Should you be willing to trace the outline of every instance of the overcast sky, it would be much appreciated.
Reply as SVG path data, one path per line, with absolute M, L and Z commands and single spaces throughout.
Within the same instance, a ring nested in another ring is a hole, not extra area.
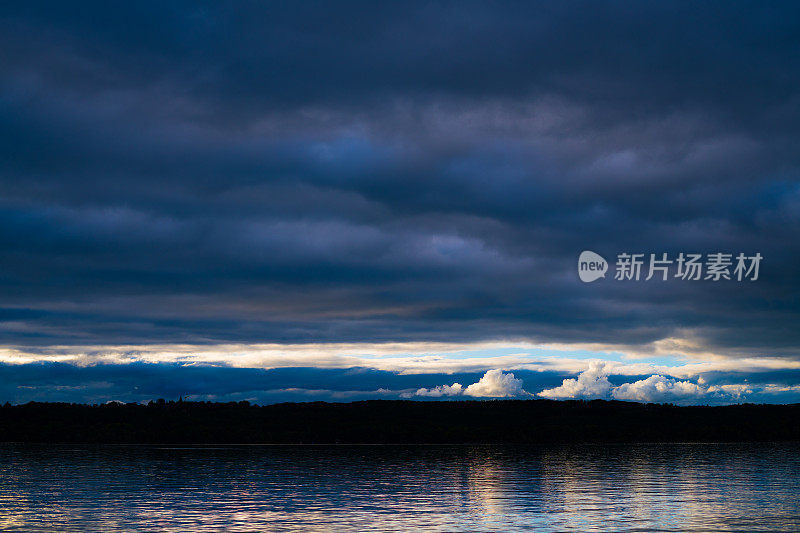
M 392 397 L 597 397 L 694 403 L 800 400 L 800 9 L 788 2 L 186 2 L 4 2 L 0 13 L 0 400 L 140 401 L 161 396 L 269 401 Z M 682 253 L 762 254 L 758 280 L 614 280 L 614 263 L 619 253 Z M 577 257 L 584 250 L 596 251 L 611 263 L 608 276 L 588 284 L 577 278 Z

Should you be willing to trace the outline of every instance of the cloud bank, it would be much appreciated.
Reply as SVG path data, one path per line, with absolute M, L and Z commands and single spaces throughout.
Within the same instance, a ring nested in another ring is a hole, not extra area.
M 159 398 L 224 401 L 246 400 L 261 404 L 291 401 L 346 401 L 376 399 L 456 400 L 462 399 L 528 398 L 581 399 L 600 398 L 692 404 L 723 404 L 749 402 L 785 403 L 800 402 L 800 371 L 791 369 L 750 371 L 711 371 L 687 379 L 668 374 L 647 375 L 619 374 L 620 367 L 610 361 L 605 364 L 608 375 L 603 375 L 597 364 L 583 365 L 587 372 L 584 376 L 560 369 L 515 369 L 513 373 L 496 369 L 476 371 L 410 373 L 361 367 L 316 368 L 312 367 L 288 367 L 267 369 L 180 363 L 150 363 L 102 364 L 79 366 L 70 363 L 44 362 L 10 365 L 0 363 L 0 398 L 11 403 L 24 403 L 30 401 L 61 401 L 103 403 L 108 401 L 143 402 Z M 585 383 L 584 389 L 577 389 L 573 383 Z M 564 381 L 574 385 L 564 389 Z M 611 384 L 610 390 L 603 377 Z
M 800 357 L 797 261 L 800 256 L 800 119 L 797 6 L 738 2 L 695 4 L 553 2 L 463 2 L 444 6 L 410 0 L 399 7 L 353 1 L 335 4 L 144 2 L 91 4 L 80 17 L 57 1 L 4 2 L 0 12 L 0 46 L 7 52 L 0 68 L 0 344 L 11 346 L 477 341 L 519 339 L 535 342 L 621 344 L 640 348 L 671 338 L 714 353 Z M 765 257 L 758 283 L 579 283 L 574 260 L 584 248 L 609 256 L 619 252 L 759 252 Z
M 609 379 L 610 370 L 604 361 L 593 361 L 588 369 L 580 373 L 576 379 L 565 379 L 561 386 L 541 391 L 538 396 L 551 399 L 610 399 L 657 403 L 679 403 L 683 404 L 702 403 L 734 403 L 745 398 L 754 392 L 754 388 L 747 383 L 708 385 L 701 375 L 696 382 L 681 380 L 656 374 L 637 381 L 613 385 Z M 763 388 L 767 390 L 769 386 Z
M 631 400 L 643 402 L 666 402 L 699 399 L 711 392 L 699 385 L 688 381 L 678 381 L 659 375 L 653 375 L 646 379 L 624 384 L 614 388 L 612 392 L 613 398 L 623 400 Z
M 524 391 L 550 398 L 610 398 L 679 402 L 794 401 L 800 381 L 800 96 L 800 6 L 791 3 L 725 2 L 686 3 L 565 1 L 434 3 L 410 0 L 400 6 L 374 2 L 231 3 L 172 0 L 87 4 L 77 11 L 67 2 L 11 0 L 0 5 L 0 270 L 0 399 L 140 400 L 185 394 L 198 398 L 284 399 L 525 397 Z M 758 282 L 614 282 L 612 275 L 588 285 L 580 282 L 575 269 L 578 254 L 588 248 L 609 259 L 620 253 L 760 253 L 764 257 Z M 592 367 L 587 358 L 609 359 Z

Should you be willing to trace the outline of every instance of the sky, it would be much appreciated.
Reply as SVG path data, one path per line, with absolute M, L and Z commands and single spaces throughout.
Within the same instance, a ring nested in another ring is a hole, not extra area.
M 258 2 L 4 2 L 0 9 L 0 401 L 140 402 L 162 397 L 228 401 L 347 401 L 363 399 L 594 398 L 700 404 L 800 402 L 800 7 L 787 2 Z M 675 275 L 679 254 L 731 254 L 730 279 L 684 279 Z M 586 284 L 578 276 L 578 256 L 588 249 L 608 262 L 606 276 Z M 644 254 L 642 279 L 615 279 L 620 254 Z M 761 258 L 757 277 L 736 279 L 737 255 Z M 673 261 L 666 278 L 646 279 L 650 254 Z

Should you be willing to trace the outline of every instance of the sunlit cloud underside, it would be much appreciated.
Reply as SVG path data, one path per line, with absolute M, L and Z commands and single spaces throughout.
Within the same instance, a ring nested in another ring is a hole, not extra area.
M 160 384 L 173 379 L 162 375 L 158 378 L 148 377 L 148 372 L 165 372 L 186 385 L 177 388 L 189 399 L 244 399 L 264 403 L 280 401 L 383 399 L 448 399 L 501 398 L 604 399 L 691 404 L 708 403 L 719 404 L 751 401 L 788 402 L 800 400 L 800 361 L 776 357 L 740 357 L 679 348 L 692 347 L 690 342 L 672 339 L 646 346 L 536 344 L 528 342 L 430 343 L 392 343 L 247 344 L 193 345 L 4 347 L 0 352 L 0 362 L 4 368 L 37 368 L 38 375 L 8 373 L 11 387 L 17 381 L 13 397 L 18 401 L 49 398 L 73 392 L 79 400 L 143 401 L 172 394 L 172 387 Z M 64 367 L 75 373 L 74 384 L 47 385 L 46 368 L 64 374 Z M 113 376 L 124 368 L 145 372 L 121 380 Z M 207 387 L 205 372 L 217 372 L 216 385 Z M 278 382 L 263 376 L 280 376 Z M 241 381 L 243 371 L 249 378 Z

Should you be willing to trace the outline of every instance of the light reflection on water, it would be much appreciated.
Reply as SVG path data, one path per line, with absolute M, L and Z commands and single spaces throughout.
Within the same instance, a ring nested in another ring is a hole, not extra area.
M 795 444 L 675 444 L 653 445 L 540 447 L 455 446 L 294 446 L 232 447 L 92 447 L 0 445 L 0 531 L 334 531 L 623 531 L 800 531 L 800 446 Z

